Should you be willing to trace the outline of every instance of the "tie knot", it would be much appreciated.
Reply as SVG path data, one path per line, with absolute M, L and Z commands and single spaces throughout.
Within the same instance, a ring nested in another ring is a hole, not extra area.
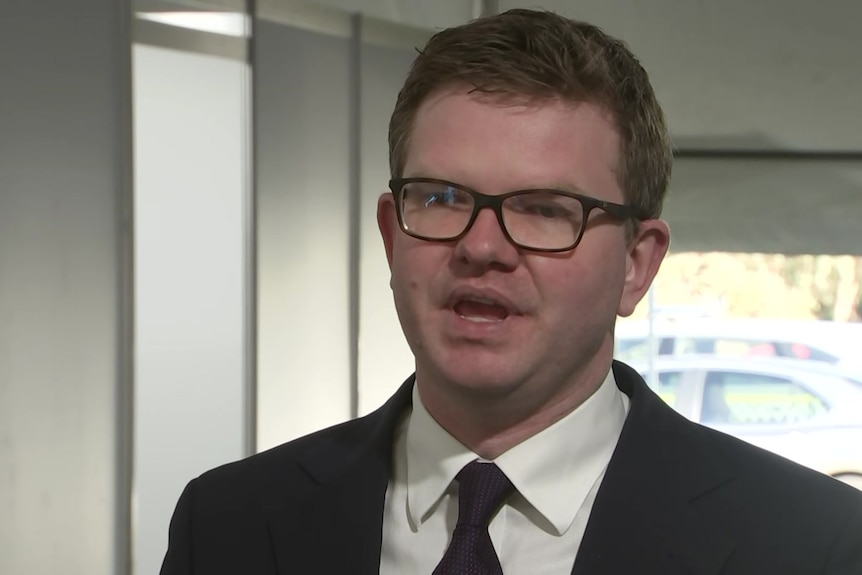
M 514 490 L 514 486 L 501 469 L 492 463 L 483 463 L 476 460 L 467 465 L 458 473 L 457 478 L 459 485 L 459 510 L 458 525 L 487 526 L 491 518 L 497 511 Z

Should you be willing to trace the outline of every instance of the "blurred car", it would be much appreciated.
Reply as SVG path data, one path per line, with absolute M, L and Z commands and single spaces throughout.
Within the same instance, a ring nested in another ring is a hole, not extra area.
M 779 358 L 731 358 L 704 356 L 660 357 L 650 366 L 642 363 L 633 365 L 668 404 L 687 418 L 778 454 L 862 489 L 862 385 L 844 376 L 841 371 L 826 363 Z
M 615 357 L 627 363 L 645 361 L 651 356 L 671 356 L 700 354 L 745 357 L 757 356 L 782 357 L 818 361 L 837 365 L 848 372 L 862 374 L 862 362 L 857 343 L 862 340 L 862 324 L 822 321 L 776 320 L 745 318 L 736 319 L 714 318 L 689 318 L 681 319 L 658 317 L 651 326 L 646 320 L 618 321 L 615 333 Z

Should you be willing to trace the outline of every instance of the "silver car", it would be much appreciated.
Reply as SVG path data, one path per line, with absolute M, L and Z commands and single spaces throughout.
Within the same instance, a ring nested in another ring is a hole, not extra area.
M 733 358 L 700 355 L 696 356 L 655 358 L 651 374 L 646 364 L 633 365 L 668 404 L 689 419 L 724 432 L 844 481 L 862 490 L 862 382 L 850 379 L 833 366 L 819 362 L 774 358 Z
M 615 356 L 626 363 L 646 360 L 650 351 L 659 356 L 700 354 L 739 357 L 760 357 L 773 356 L 827 362 L 862 372 L 857 343 L 862 337 L 862 323 L 847 323 L 820 321 L 775 320 L 748 318 L 699 318 L 677 320 L 657 319 L 652 327 L 645 320 L 629 320 L 617 322 Z

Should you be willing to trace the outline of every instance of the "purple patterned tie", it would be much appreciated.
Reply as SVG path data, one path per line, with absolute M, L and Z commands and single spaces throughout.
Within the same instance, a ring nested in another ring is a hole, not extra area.
M 514 487 L 506 476 L 495 464 L 473 461 L 464 467 L 457 476 L 459 487 L 459 515 L 450 543 L 442 559 L 433 572 L 433 575 L 502 575 L 502 568 L 492 544 L 488 530 L 488 522 L 514 490 Z

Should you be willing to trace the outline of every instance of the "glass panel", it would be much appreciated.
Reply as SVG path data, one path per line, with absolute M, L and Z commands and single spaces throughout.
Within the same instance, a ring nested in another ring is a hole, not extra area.
M 621 361 L 630 363 L 645 362 L 649 356 L 649 343 L 647 339 L 643 338 L 628 338 L 618 339 L 615 349 L 615 357 Z
M 710 424 L 787 424 L 803 422 L 822 415 L 827 411 L 827 407 L 821 398 L 811 393 L 797 383 L 788 379 L 755 373 L 733 372 L 710 372 L 706 380 L 702 402 L 701 421 Z
M 862 380 L 862 358 L 857 349 L 862 337 L 862 234 L 857 223 L 862 219 L 862 162 L 850 160 L 731 159 L 717 158 L 677 159 L 664 217 L 671 224 L 673 253 L 666 258 L 652 289 L 652 320 L 646 298 L 632 317 L 619 320 L 617 328 L 617 358 L 663 370 L 671 355 L 686 355 L 685 370 L 704 369 L 724 374 L 711 376 L 700 399 L 702 423 L 719 426 L 741 438 L 826 473 L 862 473 L 862 456 L 856 438 L 862 431 L 862 409 L 837 409 L 862 400 L 862 386 L 846 382 Z M 645 341 L 651 338 L 656 342 L 651 361 Z M 828 394 L 841 388 L 841 399 L 833 402 Z M 806 383 L 816 378 L 824 392 Z
M 659 384 L 657 392 L 662 399 L 671 406 L 676 406 L 677 397 L 680 381 L 682 377 L 682 373 L 677 371 L 666 371 L 659 374 Z

